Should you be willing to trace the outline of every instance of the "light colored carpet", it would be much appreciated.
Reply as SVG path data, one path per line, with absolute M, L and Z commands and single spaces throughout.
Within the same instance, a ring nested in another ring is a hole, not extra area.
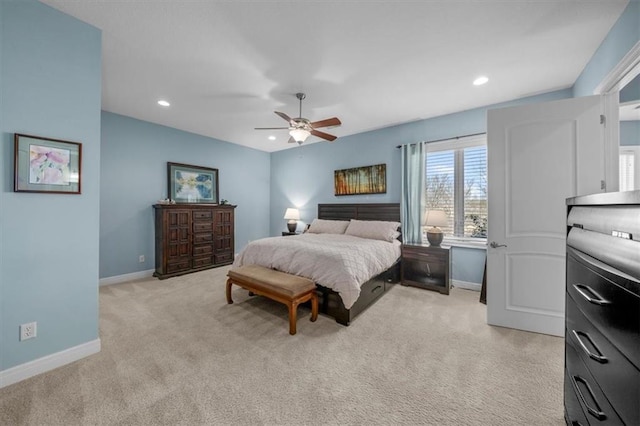
M 321 315 L 316 323 L 309 322 L 309 309 L 299 309 L 298 334 L 289 336 L 286 307 L 260 297 L 249 297 L 247 292 L 234 286 L 234 305 L 226 305 L 224 292 L 226 267 L 160 281 L 154 278 L 100 288 L 100 335 L 103 349 L 99 354 L 0 390 L 0 425 L 42 425 L 235 424 L 244 425 L 363 424 L 494 425 L 562 425 L 563 339 L 486 325 L 486 307 L 478 302 L 479 293 L 454 288 L 449 296 L 420 289 L 398 285 L 347 327 Z

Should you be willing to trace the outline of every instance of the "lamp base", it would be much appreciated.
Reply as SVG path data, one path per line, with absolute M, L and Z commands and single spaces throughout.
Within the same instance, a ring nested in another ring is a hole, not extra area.
M 296 231 L 297 226 L 297 222 L 295 221 L 290 221 L 287 223 L 288 231 L 292 233 Z
M 427 231 L 427 239 L 429 242 L 431 246 L 438 246 L 442 243 L 444 234 L 440 231 L 441 232 L 435 232 Z

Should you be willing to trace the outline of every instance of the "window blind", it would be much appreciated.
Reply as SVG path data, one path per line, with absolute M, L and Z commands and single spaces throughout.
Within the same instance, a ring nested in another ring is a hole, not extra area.
M 446 235 L 454 235 L 454 187 L 455 183 L 454 150 L 440 151 L 427 154 L 426 179 L 426 197 L 428 210 L 444 210 L 448 218 L 448 223 L 446 227 L 440 227 Z
M 619 191 L 627 191 L 634 190 L 635 162 L 635 155 L 633 151 L 624 151 L 620 153 L 619 159 L 619 174 L 620 178 L 619 185 Z
M 466 148 L 464 151 L 464 236 L 469 237 L 479 237 L 486 238 L 487 222 L 487 153 L 486 146 L 478 146 L 480 147 Z

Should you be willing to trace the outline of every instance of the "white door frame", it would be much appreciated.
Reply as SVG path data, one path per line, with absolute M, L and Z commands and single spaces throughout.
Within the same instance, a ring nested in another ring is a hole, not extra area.
M 606 149 L 604 155 L 607 173 L 605 178 L 607 183 L 606 188 L 607 192 L 617 191 L 619 188 L 619 157 L 611 154 L 618 151 L 611 148 L 619 146 L 619 91 L 636 77 L 640 72 L 640 41 L 638 41 L 627 53 L 613 69 L 609 72 L 595 89 L 593 95 L 604 95 L 604 114 L 607 120 L 604 137 Z
M 640 73 L 640 41 L 638 41 L 612 70 L 607 75 L 596 88 L 593 95 L 617 93 Z

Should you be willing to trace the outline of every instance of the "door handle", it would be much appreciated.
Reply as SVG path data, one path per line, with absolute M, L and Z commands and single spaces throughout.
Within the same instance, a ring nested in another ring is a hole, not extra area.
M 505 244 L 499 244 L 494 241 L 493 241 L 488 245 L 492 248 L 507 247 L 507 245 Z

